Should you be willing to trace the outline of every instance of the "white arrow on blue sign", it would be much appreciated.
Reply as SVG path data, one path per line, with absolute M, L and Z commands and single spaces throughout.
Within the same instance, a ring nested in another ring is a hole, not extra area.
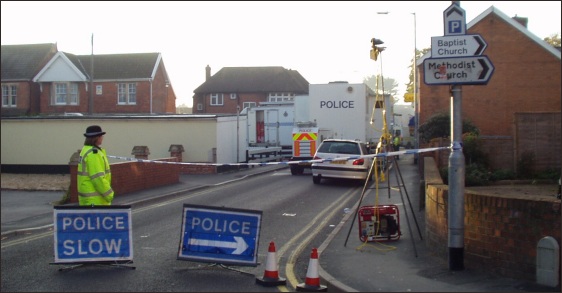
M 457 35 L 447 36 L 431 37 L 431 54 L 432 58 L 462 57 L 465 56 L 477 56 L 482 55 L 487 46 L 487 44 L 481 36 L 477 34 L 472 34 L 468 35 Z
M 445 58 L 429 58 L 424 60 L 424 82 L 429 85 L 460 84 L 486 84 L 493 74 L 494 68 L 491 62 L 487 56 L 475 56 L 471 57 Z
M 239 255 L 243 253 L 249 247 L 244 238 L 240 237 L 234 237 L 233 241 L 219 241 L 215 240 L 199 239 L 193 238 L 189 239 L 189 245 L 207 247 L 227 248 L 234 249 L 232 252 L 233 255 Z
M 237 265 L 257 266 L 257 252 L 262 212 L 251 210 L 184 204 L 180 245 L 178 251 L 178 259 L 185 260 Z

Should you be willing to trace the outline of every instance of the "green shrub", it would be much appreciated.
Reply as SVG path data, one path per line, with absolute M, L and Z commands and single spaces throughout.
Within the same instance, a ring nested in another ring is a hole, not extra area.
M 517 178 L 522 179 L 528 179 L 532 178 L 533 170 L 533 163 L 535 156 L 533 152 L 529 151 L 524 151 L 521 155 L 517 162 Z
M 490 184 L 491 173 L 484 166 L 477 164 L 470 164 L 465 166 L 465 186 L 484 186 Z M 443 167 L 445 168 L 440 168 L 439 172 L 444 183 L 444 184 L 448 184 L 448 167 Z
M 505 169 L 498 169 L 500 170 L 496 170 L 491 173 L 490 178 L 491 181 L 508 180 L 512 180 L 516 178 L 516 174 L 513 171 Z
M 444 112 L 442 113 L 438 113 L 432 116 L 424 123 L 420 125 L 418 130 L 420 141 L 424 142 L 428 142 L 434 138 L 443 138 L 450 137 L 450 133 L 451 123 L 450 114 Z M 472 122 L 467 120 L 463 120 L 462 131 L 464 133 L 474 133 L 477 137 L 479 134 L 479 130 Z
M 489 185 L 490 177 L 490 172 L 483 166 L 479 164 L 471 164 L 466 166 L 465 183 L 466 186 L 480 186 Z
M 444 168 L 440 168 L 439 171 L 441 177 L 444 183 L 448 185 L 448 167 L 442 167 Z
M 533 179 L 538 179 L 553 180 L 557 181 L 561 176 L 561 174 L 560 169 L 550 168 L 547 169 L 541 172 L 534 174 Z

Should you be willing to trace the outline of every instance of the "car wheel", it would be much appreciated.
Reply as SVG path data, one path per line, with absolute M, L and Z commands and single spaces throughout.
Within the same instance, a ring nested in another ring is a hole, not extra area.
M 299 166 L 291 166 L 291 174 L 294 175 L 302 175 L 304 171 L 304 168 Z
M 316 184 L 320 184 L 321 178 L 321 176 L 319 175 L 317 176 L 312 176 L 313 183 Z

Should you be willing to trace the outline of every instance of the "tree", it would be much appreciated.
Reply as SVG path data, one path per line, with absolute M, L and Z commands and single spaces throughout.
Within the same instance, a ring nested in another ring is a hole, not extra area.
M 557 48 L 560 48 L 561 46 L 561 40 L 560 35 L 556 34 L 552 34 L 548 37 L 544 38 L 544 42 L 545 41 L 551 45 Z
M 395 79 L 391 78 L 383 77 L 383 82 L 381 83 L 381 75 L 372 75 L 363 79 L 363 83 L 370 87 L 374 91 L 379 94 L 383 94 L 384 89 L 384 94 L 388 94 L 393 97 L 397 95 L 398 84 Z M 393 98 L 396 103 L 397 98 Z
M 410 64 L 408 67 L 410 68 L 409 81 L 406 85 L 406 93 L 414 93 L 414 86 L 413 88 L 414 80 L 414 74 L 413 61 L 415 60 L 411 60 Z M 418 50 L 416 48 L 416 60 L 418 60 L 424 55 L 432 49 L 430 48 L 424 48 L 426 49 Z

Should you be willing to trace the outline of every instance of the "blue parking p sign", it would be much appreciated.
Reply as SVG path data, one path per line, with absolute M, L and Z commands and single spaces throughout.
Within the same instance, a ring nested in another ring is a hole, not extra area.
M 444 11 L 444 36 L 453 35 L 462 35 L 466 34 L 466 15 L 465 10 L 460 7 L 460 5 L 453 3 Z
M 183 211 L 180 242 L 177 259 L 235 265 L 257 266 L 257 250 L 258 246 L 262 212 L 260 211 L 184 204 Z

